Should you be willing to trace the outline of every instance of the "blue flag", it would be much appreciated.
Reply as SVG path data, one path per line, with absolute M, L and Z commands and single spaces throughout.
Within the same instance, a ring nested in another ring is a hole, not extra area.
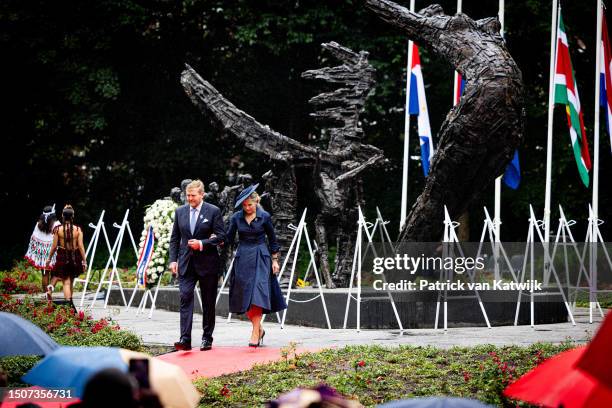
M 503 179 L 502 179 L 507 186 L 513 189 L 517 189 L 519 186 L 521 177 L 520 176 L 520 168 L 519 161 L 518 150 L 515 150 L 514 156 L 512 160 L 508 165 L 504 174 Z

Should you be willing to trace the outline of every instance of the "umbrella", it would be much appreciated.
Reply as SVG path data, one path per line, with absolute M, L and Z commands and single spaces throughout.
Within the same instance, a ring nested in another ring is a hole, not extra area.
M 0 312 L 0 326 L 2 329 L 0 332 L 0 344 L 2 344 L 2 348 L 0 348 L 0 357 L 16 355 L 46 355 L 59 347 L 55 341 L 41 329 L 29 321 L 14 314 L 4 312 Z
M 424 398 L 416 398 L 394 401 L 379 405 L 376 407 L 383 408 L 489 408 L 491 406 L 476 400 L 463 398 L 449 397 L 426 397 Z
M 149 359 L 149 376 L 151 387 L 158 395 L 164 407 L 191 408 L 199 403 L 200 395 L 180 367 L 149 356 L 145 354 L 123 349 L 106 347 L 62 347 L 47 356 L 29 371 L 22 379 L 27 383 L 49 388 L 74 388 L 76 397 L 82 397 L 86 383 L 96 372 L 104 368 L 116 368 L 124 372 L 128 372 L 128 365 L 130 358 Z
M 610 353 L 610 347 L 612 344 L 612 314 L 608 313 L 607 317 L 602 323 L 596 335 L 593 339 L 577 364 L 577 367 L 581 369 L 612 390 L 612 357 Z
M 612 391 L 578 368 L 576 364 L 586 351 L 584 346 L 563 352 L 545 361 L 523 376 L 504 390 L 504 395 L 513 398 L 548 407 L 557 407 L 561 406 L 565 408 L 610 406 L 612 402 Z

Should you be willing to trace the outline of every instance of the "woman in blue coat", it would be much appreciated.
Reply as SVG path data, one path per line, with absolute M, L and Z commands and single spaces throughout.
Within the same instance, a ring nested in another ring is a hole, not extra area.
M 277 241 L 272 221 L 270 214 L 259 206 L 259 196 L 256 191 L 258 184 L 245 188 L 239 195 L 236 202 L 236 208 L 242 204 L 242 210 L 235 212 L 230 219 L 229 227 L 226 237 L 226 244 L 230 245 L 234 243 L 235 235 L 238 231 L 238 246 L 234 259 L 230 277 L 229 304 L 230 312 L 239 314 L 246 313 L 253 326 L 249 346 L 258 347 L 263 339 L 265 332 L 261 324 L 262 313 L 273 313 L 287 308 L 286 304 L 276 277 L 280 270 L 279 264 L 280 246 Z

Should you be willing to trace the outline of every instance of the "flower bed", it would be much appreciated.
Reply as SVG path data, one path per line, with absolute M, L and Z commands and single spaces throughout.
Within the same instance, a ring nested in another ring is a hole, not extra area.
M 40 271 L 30 266 L 25 262 L 19 262 L 14 268 L 9 271 L 0 271 L 0 294 L 32 294 L 41 293 L 42 289 L 41 285 L 42 275 Z
M 144 350 L 141 341 L 135 334 L 121 329 L 116 323 L 109 319 L 94 320 L 88 313 L 78 312 L 67 306 L 57 306 L 51 303 L 36 300 L 30 297 L 22 299 L 15 298 L 3 293 L 0 297 L 0 311 L 17 314 L 34 323 L 50 335 L 58 344 L 74 346 L 100 346 L 119 347 L 139 351 Z M 10 386 L 21 384 L 20 377 L 38 361 L 39 357 L 26 357 L 20 356 L 0 359 L 0 366 L 8 373 Z
M 285 361 L 257 366 L 251 370 L 209 379 L 197 379 L 195 384 L 203 394 L 201 406 L 220 407 L 264 406 L 265 402 L 297 387 L 313 387 L 321 383 L 328 384 L 346 397 L 358 400 L 366 407 L 394 400 L 418 397 L 444 395 L 477 399 L 495 406 L 529 406 L 506 398 L 501 393 L 504 388 L 547 358 L 574 346 L 570 343 L 561 345 L 537 344 L 527 347 L 514 346 L 508 347 L 483 346 L 442 349 L 430 347 L 401 346 L 397 347 L 355 346 L 297 355 L 290 350 L 284 350 Z

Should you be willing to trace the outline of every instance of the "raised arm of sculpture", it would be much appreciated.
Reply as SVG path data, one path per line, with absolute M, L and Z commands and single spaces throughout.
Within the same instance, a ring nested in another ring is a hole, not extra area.
M 325 152 L 298 142 L 273 130 L 257 121 L 251 116 L 239 109 L 228 100 L 215 88 L 207 81 L 202 78 L 193 68 L 186 64 L 186 68 L 181 74 L 181 83 L 186 93 L 192 101 L 217 127 L 243 141 L 251 150 L 268 155 L 273 160 L 287 161 L 292 160 L 298 161 L 303 160 L 314 161 L 319 155 L 324 160 L 335 162 L 335 158 Z
M 193 68 L 186 64 L 186 68 L 181 75 L 181 83 L 186 93 L 192 101 L 212 122 L 216 126 L 225 132 L 243 141 L 248 148 L 254 151 L 265 154 L 273 160 L 296 163 L 305 162 L 312 164 L 317 160 L 333 165 L 346 160 L 368 161 L 371 156 L 381 154 L 381 150 L 368 144 L 354 143 L 343 149 L 321 149 L 303 144 L 293 139 L 273 130 L 269 126 L 261 124 L 251 116 L 239 109 L 227 99 L 211 84 L 200 76 Z
M 505 169 L 523 137 L 523 89 L 521 72 L 507 50 L 499 31 L 499 22 L 494 18 L 475 21 L 464 14 L 445 16 L 440 5 L 433 5 L 416 14 L 388 0 L 366 0 L 366 5 L 382 19 L 405 33 L 407 37 L 428 48 L 447 61 L 465 77 L 467 83 L 460 103 L 449 112 L 438 134 L 438 147 L 431 166 L 424 190 L 417 200 L 407 218 L 399 240 L 410 241 L 439 241 L 443 230 L 443 207 L 447 205 L 451 217 L 457 218 L 468 209 Z

